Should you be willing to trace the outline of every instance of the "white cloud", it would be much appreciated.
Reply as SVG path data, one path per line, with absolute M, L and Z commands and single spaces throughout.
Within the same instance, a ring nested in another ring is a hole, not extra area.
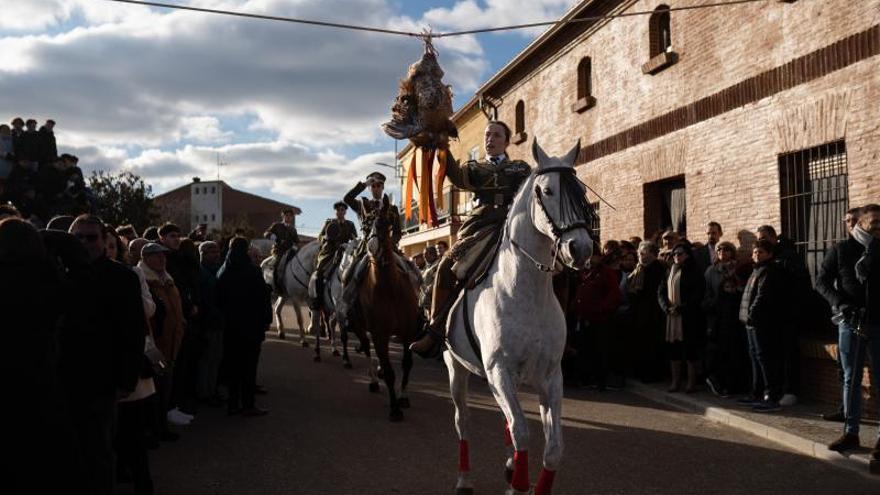
M 442 31 L 452 31 L 467 30 L 556 20 L 577 2 L 577 0 L 485 0 L 487 1 L 466 0 L 457 2 L 450 8 L 436 8 L 428 10 L 423 16 L 422 20 L 430 25 L 440 27 Z M 531 37 L 547 28 L 536 28 L 515 31 L 527 37 Z

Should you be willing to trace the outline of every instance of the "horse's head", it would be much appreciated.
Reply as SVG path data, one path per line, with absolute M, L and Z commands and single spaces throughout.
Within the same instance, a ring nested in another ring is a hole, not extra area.
M 375 260 L 381 260 L 387 255 L 384 253 L 392 251 L 392 244 L 391 240 L 392 234 L 392 225 L 388 218 L 388 212 L 390 208 L 390 201 L 388 195 L 383 195 L 382 205 L 379 211 L 375 213 L 375 216 L 367 242 L 367 249 L 370 256 Z
M 533 144 L 533 154 L 536 164 L 531 205 L 531 215 L 535 228 L 544 235 L 554 240 L 556 252 L 563 263 L 572 268 L 578 269 L 584 266 L 592 254 L 593 244 L 589 231 L 590 221 L 595 214 L 586 197 L 586 187 L 577 177 L 574 164 L 580 151 L 580 141 L 563 157 L 548 157 L 535 140 Z

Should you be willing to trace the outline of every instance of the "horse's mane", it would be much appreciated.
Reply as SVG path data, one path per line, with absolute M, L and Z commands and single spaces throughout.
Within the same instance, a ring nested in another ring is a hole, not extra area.
M 528 178 L 525 179 L 519 187 L 515 195 L 505 223 L 505 232 L 502 234 L 505 236 L 509 235 L 509 226 L 516 212 L 521 206 L 522 202 L 527 201 L 523 197 L 528 195 L 531 190 L 537 175 L 538 168 L 536 167 L 532 169 L 532 170 Z

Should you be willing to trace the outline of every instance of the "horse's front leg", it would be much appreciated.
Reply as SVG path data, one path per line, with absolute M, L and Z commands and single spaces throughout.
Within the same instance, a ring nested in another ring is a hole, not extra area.
M 487 376 L 491 390 L 508 423 L 514 451 L 513 457 L 512 476 L 510 480 L 510 487 L 507 491 L 507 495 L 523 495 L 528 494 L 530 487 L 528 467 L 528 457 L 527 448 L 529 435 L 527 421 L 517 397 L 516 383 L 509 370 L 500 366 L 495 366 L 487 370 Z M 510 469 L 509 464 L 505 468 Z
M 351 369 L 352 367 L 351 361 L 348 352 L 348 330 L 342 326 L 340 326 L 340 336 L 342 348 L 342 354 L 343 366 L 347 369 Z
M 335 312 L 331 312 L 327 319 L 328 321 L 328 336 L 330 340 L 330 344 L 332 351 L 332 355 L 336 357 L 340 356 L 339 344 L 338 337 L 338 320 L 335 314 Z
M 455 410 L 455 425 L 459 440 L 459 464 L 455 495 L 473 495 L 473 485 L 470 475 L 469 442 L 469 433 L 468 429 L 470 416 L 467 401 L 469 373 L 449 352 L 445 351 L 444 356 L 449 376 L 450 390 Z
M 320 310 L 315 309 L 310 311 L 310 318 L 309 333 L 314 336 L 315 340 L 314 362 L 321 362 L 320 345 L 320 340 L 321 321 Z
M 543 466 L 535 490 L 535 495 L 550 495 L 556 471 L 562 459 L 563 447 L 561 419 L 561 407 L 563 392 L 563 379 L 561 369 L 557 368 L 556 372 L 544 383 L 540 386 L 539 397 L 541 417 L 545 438 L 545 444 L 543 458 Z
M 389 344 L 387 338 L 382 338 L 376 339 L 374 336 L 374 347 L 383 371 L 384 379 L 388 390 L 390 407 L 389 421 L 398 422 L 403 420 L 403 412 L 399 404 L 395 388 L 396 382 L 396 378 L 394 370 L 390 360 L 389 349 Z
M 284 296 L 278 296 L 273 306 L 273 313 L 275 317 L 275 321 L 277 330 L 277 336 L 280 340 L 285 338 L 285 330 L 282 315 L 283 308 L 285 301 Z
M 301 307 L 297 302 L 295 298 L 292 305 L 297 322 L 300 336 L 300 343 L 303 348 L 308 348 L 308 342 L 306 338 L 307 331 L 306 326 L 303 319 Z

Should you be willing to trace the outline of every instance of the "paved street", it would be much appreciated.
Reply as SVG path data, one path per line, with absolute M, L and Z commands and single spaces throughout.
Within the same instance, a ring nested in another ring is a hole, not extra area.
M 344 370 L 339 359 L 327 355 L 321 364 L 312 363 L 312 350 L 290 341 L 268 340 L 263 347 L 259 382 L 271 392 L 258 401 L 272 412 L 263 418 L 226 417 L 224 409 L 204 408 L 192 426 L 180 430 L 184 434 L 178 443 L 166 444 L 150 455 L 158 494 L 452 494 L 457 464 L 457 445 L 444 369 L 437 363 L 417 359 L 411 393 L 412 404 L 403 423 L 390 424 L 385 393 L 368 393 L 364 358 L 357 356 L 354 370 Z M 772 443 L 626 393 L 567 390 L 564 408 L 566 453 L 554 493 L 567 494 L 598 493 L 812 493 L 857 494 L 880 493 L 880 482 L 785 450 Z M 474 377 L 471 382 L 473 410 L 472 466 L 477 494 L 503 494 L 503 420 L 484 384 Z M 532 421 L 531 468 L 533 482 L 538 472 L 542 438 L 535 397 L 526 391 L 523 396 Z

